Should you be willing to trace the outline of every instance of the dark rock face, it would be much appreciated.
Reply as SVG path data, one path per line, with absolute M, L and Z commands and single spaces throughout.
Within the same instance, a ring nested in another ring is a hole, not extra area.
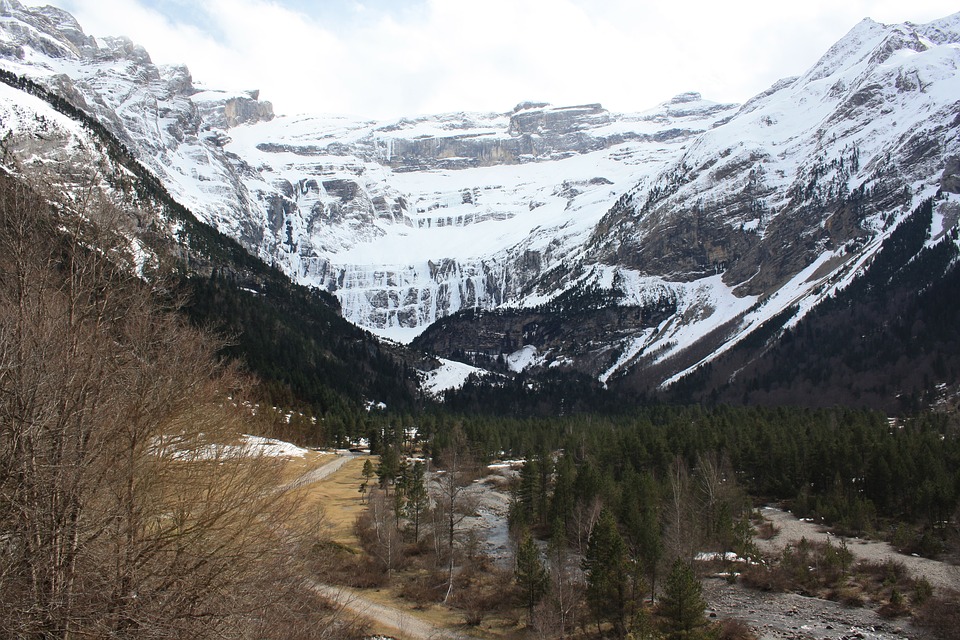
M 946 161 L 940 181 L 940 188 L 945 192 L 960 194 L 960 156 L 949 156 Z
M 871 234 L 862 225 L 869 216 L 905 205 L 908 201 L 901 178 L 893 172 L 886 181 L 878 181 L 874 188 L 823 199 L 798 194 L 785 208 L 774 215 L 757 207 L 758 197 L 772 195 L 767 192 L 746 190 L 714 204 L 695 204 L 690 208 L 669 208 L 632 203 L 624 208 L 613 210 L 599 227 L 590 244 L 596 248 L 595 260 L 629 267 L 645 273 L 661 275 L 671 280 L 688 281 L 719 273 L 724 273 L 724 282 L 738 286 L 740 295 L 761 295 L 773 291 L 819 257 L 824 251 L 863 241 Z M 730 222 L 744 219 L 757 221 L 749 226 Z
M 528 347 L 536 349 L 536 363 L 526 369 L 534 371 L 547 368 L 579 372 L 595 378 L 613 366 L 621 352 L 613 345 L 661 322 L 676 309 L 666 304 L 663 308 L 620 307 L 616 306 L 578 311 L 553 311 L 501 310 L 490 312 L 465 311 L 439 321 L 415 340 L 412 346 L 443 357 L 464 361 L 493 370 L 508 371 L 508 356 Z M 600 335 L 604 336 L 602 341 L 596 339 Z

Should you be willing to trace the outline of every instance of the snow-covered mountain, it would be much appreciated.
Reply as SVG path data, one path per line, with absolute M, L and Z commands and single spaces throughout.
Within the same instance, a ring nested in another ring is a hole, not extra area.
M 639 116 L 612 114 L 595 105 L 561 108 L 526 103 L 505 114 L 453 114 L 387 123 L 364 123 L 318 117 L 278 118 L 269 123 L 233 129 L 224 149 L 257 170 L 242 177 L 252 200 L 262 202 L 268 211 L 273 244 L 270 255 L 299 280 L 337 293 L 348 320 L 399 340 L 415 336 L 438 319 L 464 309 L 495 309 L 505 305 L 527 305 L 533 300 L 528 290 L 545 272 L 578 253 L 609 206 L 641 176 L 658 170 L 666 159 L 679 157 L 687 141 L 732 113 L 732 107 L 705 101 L 688 93 Z
M 938 194 L 931 243 L 955 227 L 960 213 L 960 13 L 926 25 L 884 25 L 864 19 L 804 75 L 779 82 L 743 105 L 722 105 L 688 92 L 638 114 L 614 114 L 597 105 L 562 107 L 527 102 L 499 114 L 459 113 L 382 122 L 327 116 L 277 116 L 255 91 L 231 92 L 195 86 L 186 67 L 156 67 L 143 49 L 122 38 L 94 40 L 66 12 L 1 0 L 0 5 L 0 68 L 41 83 L 101 121 L 149 168 L 180 203 L 301 283 L 327 289 L 339 298 L 345 318 L 384 336 L 416 344 L 443 355 L 513 371 L 541 367 L 580 370 L 605 382 L 634 367 L 653 368 L 667 382 L 725 351 L 766 321 L 790 308 L 792 323 L 861 270 L 896 224 L 922 200 Z M 13 89 L 0 94 L 0 106 L 16 112 L 19 97 Z M 17 135 L 19 125 L 5 118 L 0 128 Z

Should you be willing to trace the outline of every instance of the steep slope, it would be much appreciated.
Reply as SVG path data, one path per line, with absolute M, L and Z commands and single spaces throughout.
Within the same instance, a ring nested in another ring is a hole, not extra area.
M 407 341 L 438 319 L 464 308 L 490 309 L 527 300 L 533 280 L 576 253 L 610 203 L 641 176 L 653 174 L 678 155 L 693 137 L 729 117 L 736 107 L 704 101 L 697 93 L 684 94 L 647 112 L 633 115 L 611 114 L 597 105 L 556 108 L 540 103 L 522 103 L 506 114 L 452 114 L 382 123 L 327 117 L 274 117 L 269 103 L 258 102 L 256 93 L 234 94 L 195 87 L 185 66 L 157 67 L 142 48 L 123 38 L 92 39 L 67 13 L 52 8 L 30 9 L 10 0 L 0 7 L 3 28 L 0 66 L 36 80 L 98 118 L 150 168 L 179 202 L 259 256 L 283 268 L 294 280 L 330 290 L 340 298 L 347 319 L 381 333 Z
M 532 283 L 553 267 L 578 252 L 604 211 L 638 176 L 656 170 L 664 160 L 678 156 L 685 142 L 729 115 L 732 107 L 704 101 L 697 94 L 685 94 L 647 113 L 631 116 L 609 113 L 597 105 L 561 108 L 523 102 L 508 114 L 453 114 L 387 123 L 360 123 L 328 117 L 278 118 L 269 123 L 233 130 L 224 148 L 258 170 L 243 177 L 250 194 L 270 209 L 271 231 L 279 238 L 276 259 L 298 279 L 336 293 L 349 320 L 393 338 L 409 339 L 439 319 L 461 309 L 489 310 L 527 300 Z
M 26 7 L 14 0 L 0 2 L 0 65 L 4 70 L 33 79 L 99 121 L 162 181 L 173 197 L 201 219 L 233 237 L 258 256 L 263 224 L 249 202 L 232 165 L 221 148 L 222 128 L 273 117 L 271 104 L 258 102 L 256 92 L 202 91 L 194 86 L 186 66 L 156 66 L 143 48 L 122 37 L 97 40 L 85 34 L 72 15 L 54 7 Z
M 713 358 L 776 318 L 780 326 L 799 317 L 846 283 L 866 265 L 898 222 L 921 202 L 942 190 L 946 195 L 937 201 L 932 239 L 938 239 L 956 226 L 957 159 L 960 149 L 959 14 L 927 25 L 883 25 L 867 20 L 857 26 L 802 77 L 782 81 L 746 104 L 726 122 L 698 136 L 679 157 L 629 190 L 600 221 L 577 261 L 557 270 L 555 287 L 599 288 L 628 316 L 658 300 L 669 301 L 676 310 L 666 318 L 635 326 L 630 332 L 610 331 L 592 353 L 606 355 L 608 368 L 582 367 L 582 356 L 569 361 L 574 368 L 600 374 L 602 381 L 629 369 L 647 385 L 658 386 Z M 544 339 L 520 345 L 537 349 L 545 366 L 557 365 L 597 333 L 584 312 L 567 310 L 566 323 L 588 329 L 564 340 Z M 417 343 L 428 349 L 445 344 L 464 352 L 497 353 L 497 345 L 482 342 L 452 344 L 430 331 Z M 444 334 L 458 333 L 457 323 L 449 321 Z M 524 333 L 525 320 L 514 323 Z
M 361 412 L 367 401 L 386 401 L 392 406 L 410 406 L 414 400 L 414 379 L 403 359 L 408 355 L 383 348 L 373 336 L 341 318 L 337 301 L 329 294 L 292 283 L 282 272 L 263 263 L 233 240 L 200 221 L 168 194 L 161 183 L 103 125 L 58 95 L 28 79 L 0 69 L 0 126 L 3 130 L 0 172 L 50 201 L 62 219 L 60 230 L 67 233 L 82 220 L 94 221 L 112 237 L 117 235 L 123 251 L 110 250 L 111 261 L 118 267 L 149 284 L 164 305 L 177 304 L 195 323 L 225 331 L 232 342 L 222 353 L 242 360 L 262 378 L 264 399 L 310 407 L 317 414 Z M 329 434 L 315 428 L 297 436 L 322 442 Z
M 743 293 L 758 295 L 774 290 L 820 255 L 850 241 L 864 240 L 906 205 L 906 209 L 937 191 L 947 156 L 957 153 L 956 122 L 958 43 L 958 16 L 923 26 L 900 25 L 889 27 L 865 20 L 829 51 L 811 70 L 796 80 L 782 82 L 747 103 L 727 125 L 701 136 L 678 161 L 665 169 L 651 183 L 638 186 L 629 206 L 610 214 L 594 238 L 598 259 L 682 279 L 701 277 L 722 268 L 726 284 L 741 285 Z M 784 241 L 801 236 L 802 242 Z M 822 232 L 813 231 L 827 221 Z
M 938 208 L 960 216 L 960 205 L 945 206 L 943 197 L 924 202 L 886 238 L 872 262 L 847 288 L 835 293 L 780 335 L 776 322 L 752 335 L 709 366 L 687 377 L 672 389 L 673 398 L 682 401 L 715 401 L 761 404 L 801 403 L 808 406 L 863 405 L 899 413 L 951 402 L 960 379 L 960 307 L 955 303 L 960 292 L 960 248 L 957 244 L 958 229 L 954 228 L 947 236 L 938 234 L 944 223 L 933 211 Z M 625 387 L 638 384 L 637 378 L 623 380 Z

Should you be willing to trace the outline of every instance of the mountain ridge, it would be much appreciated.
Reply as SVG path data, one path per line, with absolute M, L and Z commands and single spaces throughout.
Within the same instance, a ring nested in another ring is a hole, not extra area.
M 104 123 L 158 178 L 176 200 L 299 283 L 333 293 L 350 322 L 443 356 L 489 363 L 523 363 L 531 371 L 577 371 L 607 384 L 642 370 L 659 371 L 655 386 L 665 386 L 717 358 L 776 317 L 786 329 L 862 272 L 894 228 L 921 202 L 936 196 L 929 240 L 946 237 L 957 225 L 958 164 L 960 13 L 923 25 L 883 25 L 867 19 L 858 24 L 803 75 L 782 80 L 742 105 L 715 104 L 690 91 L 639 114 L 613 114 L 594 104 L 560 107 L 528 102 L 500 114 L 456 113 L 380 122 L 313 116 L 278 117 L 257 92 L 224 92 L 195 86 L 185 66 L 155 67 L 145 51 L 124 38 L 93 39 L 68 14 L 56 9 L 30 10 L 11 0 L 0 5 L 3 22 L 0 68 L 32 78 Z

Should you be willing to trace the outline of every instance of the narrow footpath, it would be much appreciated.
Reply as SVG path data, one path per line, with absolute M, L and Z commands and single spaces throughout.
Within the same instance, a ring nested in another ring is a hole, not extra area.
M 354 614 L 375 622 L 379 625 L 394 630 L 402 640 L 473 640 L 477 637 L 463 632 L 442 628 L 415 617 L 408 613 L 396 608 L 374 602 L 353 590 L 342 587 L 336 587 L 314 582 L 310 585 L 315 591 L 331 601 L 335 602 Z
M 359 454 L 347 453 L 342 454 L 338 454 L 335 459 L 317 468 L 303 474 L 287 484 L 281 487 L 278 491 L 287 491 L 300 488 L 323 480 L 337 471 L 347 462 Z

